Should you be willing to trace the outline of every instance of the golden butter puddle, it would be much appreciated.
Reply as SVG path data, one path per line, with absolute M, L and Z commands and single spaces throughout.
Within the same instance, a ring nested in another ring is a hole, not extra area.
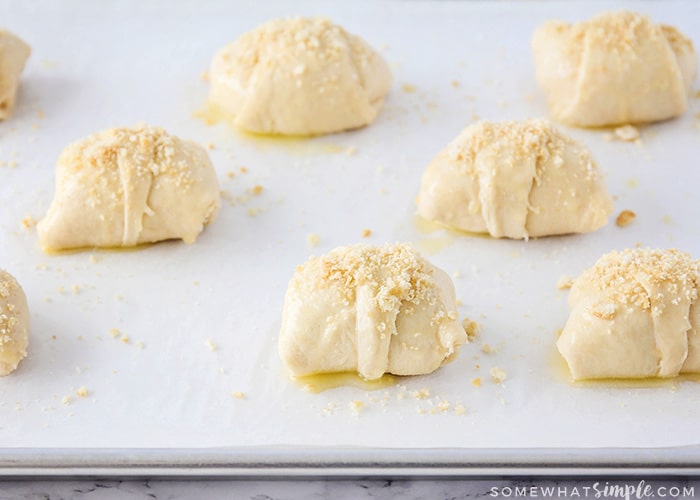
M 423 235 L 427 235 L 440 232 L 438 235 L 419 239 L 416 243 L 416 247 L 422 252 L 428 255 L 433 255 L 440 252 L 460 238 L 465 236 L 492 239 L 487 233 L 475 233 L 464 231 L 443 225 L 437 222 L 428 220 L 417 214 L 415 214 L 413 221 L 414 228 Z
M 341 372 L 337 373 L 325 373 L 290 378 L 305 390 L 312 393 L 319 393 L 340 387 L 353 387 L 367 391 L 373 391 L 391 387 L 397 385 L 401 377 L 389 374 L 385 374 L 380 378 L 373 380 L 369 380 L 365 379 L 355 372 Z
M 550 371 L 556 380 L 564 382 L 576 387 L 599 388 L 634 389 L 642 389 L 665 388 L 671 390 L 676 390 L 679 384 L 683 382 L 700 382 L 700 373 L 686 374 L 682 374 L 677 377 L 669 378 L 650 377 L 644 378 L 613 378 L 574 380 L 565 360 L 554 345 L 549 358 L 549 363 Z
M 221 123 L 225 124 L 239 136 L 259 149 L 278 148 L 284 148 L 287 152 L 299 154 L 332 154 L 343 153 L 354 154 L 354 149 L 318 140 L 319 136 L 265 134 L 241 130 L 234 125 L 234 116 L 208 101 L 204 108 L 194 112 L 193 116 L 202 120 L 209 126 Z
M 152 242 L 150 243 L 142 243 L 134 246 L 114 247 L 92 247 L 90 246 L 66 249 L 52 249 L 46 248 L 42 249 L 45 254 L 52 257 L 59 256 L 73 255 L 75 254 L 87 252 L 94 253 L 121 253 L 138 252 L 154 246 L 160 242 Z M 165 240 L 168 241 L 176 241 L 174 240 Z

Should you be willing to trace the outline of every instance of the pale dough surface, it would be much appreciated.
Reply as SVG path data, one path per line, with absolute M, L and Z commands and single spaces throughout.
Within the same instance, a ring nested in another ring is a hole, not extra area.
M 697 57 L 692 41 L 670 26 L 653 23 L 648 17 L 631 12 L 605 12 L 589 20 L 571 25 L 560 21 L 548 21 L 536 30 L 532 42 L 537 80 L 548 96 L 551 113 L 557 121 L 576 126 L 593 127 L 658 121 L 678 116 L 687 110 L 689 90 L 697 70 Z
M 385 373 L 400 375 L 413 375 L 433 372 L 468 339 L 458 320 L 454 287 L 446 273 L 432 265 L 406 244 L 386 245 L 378 247 L 358 244 L 348 247 L 339 247 L 323 257 L 314 257 L 296 269 L 286 292 L 279 343 L 279 353 L 292 375 L 298 376 L 334 372 L 357 372 L 366 379 L 377 379 Z
M 557 342 L 558 349 L 566 360 L 575 379 L 671 377 L 684 373 L 700 373 L 700 307 L 698 303 L 698 285 L 700 281 L 700 264 L 684 252 L 672 250 L 628 249 L 607 253 L 575 280 L 569 296 L 570 316 Z
M 8 375 L 17 368 L 21 360 L 26 357 L 29 340 L 29 311 L 27 301 L 23 290 L 15 278 L 0 268 L 0 376 Z
M 605 225 L 612 210 L 612 203 L 596 163 L 586 148 L 561 133 L 545 120 L 530 120 L 521 122 L 478 122 L 468 127 L 451 143 L 434 158 L 424 173 L 418 200 L 418 214 L 426 219 L 465 231 L 489 234 L 494 237 L 523 238 L 572 233 L 583 233 L 593 231 Z
M 31 51 L 30 47 L 25 42 L 15 35 L 5 30 L 0 30 L 0 120 L 8 118 L 14 110 L 17 92 L 19 85 L 20 76 Z
M 378 114 L 391 85 L 391 73 L 384 59 L 363 40 L 324 18 L 287 18 L 272 20 L 243 35 L 217 52 L 212 61 L 209 75 L 210 83 L 210 102 L 233 117 L 235 127 L 258 133 L 290 135 L 314 135 L 331 133 L 365 126 L 373 122 Z
M 215 171 L 204 148 L 192 142 L 181 140 L 156 127 L 139 126 L 134 128 L 116 128 L 97 133 L 69 145 L 61 154 L 56 166 L 56 183 L 54 199 L 45 218 L 37 225 L 41 246 L 47 250 L 55 250 L 86 247 L 124 247 L 170 239 L 181 239 L 191 244 L 207 224 L 211 223 L 217 215 L 220 203 L 220 193 Z

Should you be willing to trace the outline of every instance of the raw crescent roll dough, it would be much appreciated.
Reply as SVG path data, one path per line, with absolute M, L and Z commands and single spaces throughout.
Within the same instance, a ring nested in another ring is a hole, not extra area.
M 259 133 L 291 135 L 311 135 L 331 133 L 364 126 L 373 122 L 380 110 L 391 85 L 390 70 L 382 57 L 360 38 L 347 32 L 341 27 L 324 18 L 287 18 L 269 21 L 256 29 L 241 36 L 234 42 L 224 47 L 214 56 L 210 71 L 210 102 L 234 117 L 234 125 L 245 130 Z
M 590 127 L 656 121 L 678 116 L 687 110 L 689 91 L 697 70 L 697 57 L 692 42 L 671 26 L 654 24 L 649 18 L 632 12 L 612 12 L 599 15 L 590 20 L 571 25 L 558 21 L 549 21 L 536 30 L 532 41 L 537 81 L 548 95 L 552 115 L 561 122 L 577 126 Z
M 412 375 L 429 373 L 439 368 L 458 347 L 467 342 L 467 336 L 457 317 L 454 286 L 447 274 L 432 265 L 406 244 L 386 245 L 378 247 L 359 244 L 354 246 L 337 248 L 325 256 L 312 258 L 297 268 L 286 292 L 279 345 L 279 353 L 293 376 L 333 372 L 357 372 L 366 379 L 377 379 L 385 373 Z
M 193 243 L 204 226 L 212 222 L 217 214 L 220 202 L 220 193 L 215 172 L 206 151 L 195 143 L 181 140 L 156 127 L 141 126 L 134 128 L 117 128 L 94 134 L 70 145 L 60 155 L 56 168 L 56 195 L 47 214 L 37 227 L 42 247 L 47 250 L 88 247 L 123 247 L 170 239 L 181 239 L 188 243 Z
M 0 269 L 0 376 L 7 375 L 16 369 L 21 360 L 26 357 L 29 339 L 29 310 L 25 295 L 20 285 L 11 275 Z
M 456 139 L 437 155 L 425 171 L 418 200 L 418 214 L 426 219 L 468 232 L 487 233 L 494 237 L 523 238 L 593 231 L 605 225 L 612 208 L 612 203 L 597 167 L 588 150 L 559 132 L 547 122 L 541 119 L 521 122 L 478 122 L 466 128 Z
M 700 263 L 694 260 L 686 253 L 676 250 L 627 249 L 606 254 L 575 281 L 569 295 L 570 316 L 557 343 L 558 348 L 568 364 L 574 379 L 672 377 L 683 373 L 700 372 L 700 304 L 698 300 L 698 285 L 700 281 Z
M 30 47 L 22 40 L 13 34 L 4 30 L 0 30 L 0 119 L 5 119 L 11 115 L 15 105 L 16 96 L 19 83 L 20 75 L 31 52 Z

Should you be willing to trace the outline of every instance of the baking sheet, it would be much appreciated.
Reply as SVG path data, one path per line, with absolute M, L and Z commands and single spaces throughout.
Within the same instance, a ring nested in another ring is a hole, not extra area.
M 33 318 L 29 356 L 15 374 L 0 379 L 0 448 L 34 450 L 33 458 L 62 448 L 164 450 L 217 448 L 263 450 L 278 447 L 350 447 L 433 450 L 438 448 L 524 450 L 547 448 L 562 451 L 616 447 L 632 449 L 699 445 L 700 385 L 691 381 L 673 381 L 647 386 L 572 385 L 558 365 L 552 342 L 567 318 L 566 295 L 554 286 L 561 275 L 576 275 L 607 251 L 633 246 L 678 247 L 700 257 L 696 192 L 700 179 L 697 164 L 700 100 L 692 99 L 688 114 L 676 120 L 642 128 L 642 144 L 604 141 L 605 131 L 565 130 L 589 146 L 605 174 L 617 210 L 634 210 L 638 220 L 623 229 L 612 223 L 596 233 L 523 242 L 422 232 L 413 217 L 420 175 L 432 157 L 474 119 L 518 119 L 545 115 L 545 102 L 535 85 L 528 41 L 534 28 L 547 18 L 583 19 L 608 7 L 604 2 L 322 2 L 76 2 L 1 2 L 3 23 L 33 47 L 15 115 L 0 126 L 0 265 L 18 278 L 28 295 Z M 287 380 L 275 349 L 283 295 L 294 268 L 312 255 L 361 240 L 373 243 L 409 241 L 454 277 L 461 313 L 482 324 L 481 340 L 463 348 L 458 359 L 432 375 L 401 380 L 400 385 L 372 392 L 347 387 L 311 395 Z M 57 256 L 42 255 L 34 229 L 22 226 L 24 217 L 42 218 L 52 198 L 54 162 L 66 143 L 99 130 L 143 121 L 164 127 L 174 134 L 215 146 L 210 152 L 226 196 L 219 218 L 192 246 L 172 241 L 133 252 L 87 252 Z M 255 139 L 238 134 L 224 124 L 209 125 L 196 116 L 204 107 L 208 85 L 199 78 L 217 48 L 271 17 L 326 14 L 379 49 L 392 67 L 396 83 L 377 122 L 366 129 L 304 141 Z M 673 25 L 700 42 L 700 5 L 692 2 L 619 2 Z M 509 375 L 502 385 L 493 384 L 488 371 L 497 365 Z M 320 245 L 309 249 L 307 235 L 318 234 Z M 688 461 L 687 447 L 683 453 L 665 455 Z M 85 399 L 75 395 L 80 386 L 90 391 Z M 425 388 L 431 394 L 424 400 L 413 396 Z M 109 334 L 116 327 L 129 341 Z M 250 193 L 255 185 L 264 187 L 260 196 Z M 482 353 L 484 342 L 495 352 Z M 481 388 L 470 383 L 481 376 Z

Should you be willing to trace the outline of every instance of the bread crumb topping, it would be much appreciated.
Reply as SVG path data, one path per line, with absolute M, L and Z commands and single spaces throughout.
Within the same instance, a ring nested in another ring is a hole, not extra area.
M 17 316 L 20 312 L 12 299 L 15 294 L 20 293 L 21 289 L 17 281 L 10 275 L 0 270 L 0 351 L 7 349 L 16 349 L 18 342 L 17 335 L 18 331 L 21 327 L 20 322 Z M 20 359 L 24 357 L 27 353 L 20 353 Z
M 646 284 L 657 285 L 664 283 L 671 285 L 671 289 L 683 294 L 690 301 L 696 300 L 698 293 L 697 286 L 700 267 L 688 253 L 675 249 L 663 250 L 634 248 L 621 251 L 613 251 L 600 258 L 593 267 L 584 272 L 576 281 L 591 287 L 605 296 L 610 303 L 621 305 L 633 305 L 647 311 L 652 308 L 652 302 L 663 302 L 663 293 L 659 292 L 661 296 L 650 297 Z M 613 316 L 616 311 L 603 302 L 601 308 L 592 312 L 604 318 Z
M 566 147 L 575 143 L 572 139 L 564 135 L 547 120 L 527 120 L 525 121 L 509 121 L 499 122 L 479 121 L 471 125 L 455 140 L 448 147 L 448 153 L 453 160 L 460 162 L 466 167 L 473 165 L 478 154 L 485 148 L 495 143 L 507 144 L 516 149 L 516 158 L 524 158 L 533 156 L 537 159 L 538 173 L 542 164 L 551 158 L 554 164 L 559 166 L 563 165 L 563 153 Z M 587 178 L 596 179 L 600 175 L 589 155 L 582 152 L 579 160 L 584 164 Z
M 432 306 L 438 302 L 437 288 L 432 278 L 432 269 L 428 268 L 424 260 L 413 248 L 406 244 L 385 245 L 375 247 L 359 244 L 354 246 L 335 250 L 320 258 L 322 283 L 341 283 L 340 289 L 349 303 L 354 301 L 357 288 L 361 286 L 368 286 L 373 292 L 373 298 L 378 309 L 385 312 L 399 309 L 403 301 L 416 305 L 425 301 Z M 439 310 L 434 318 L 436 322 L 449 319 L 444 308 Z

